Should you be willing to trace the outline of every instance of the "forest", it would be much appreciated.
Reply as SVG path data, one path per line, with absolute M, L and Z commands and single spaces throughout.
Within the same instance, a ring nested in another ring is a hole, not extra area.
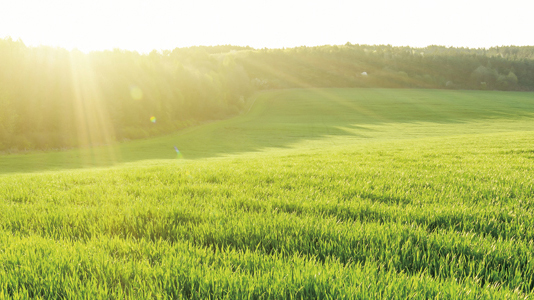
M 454 89 L 534 91 L 534 47 L 496 47 L 488 49 L 477 49 L 430 46 L 424 48 L 396 47 L 389 45 L 343 45 L 273 49 L 256 49 L 229 45 L 215 46 L 199 46 L 156 51 L 145 54 L 119 49 L 86 53 L 45 46 L 28 47 L 21 40 L 0 39 L 0 152 L 7 153 L 24 151 L 93 146 L 160 135 L 205 122 L 235 116 L 244 110 L 248 98 L 258 90 L 309 87 L 349 87 Z
M 514 47 L 499 47 L 487 49 L 451 48 L 440 46 L 429 46 L 425 48 L 395 47 L 388 45 L 368 46 L 347 44 L 342 46 L 301 47 L 288 49 L 266 49 L 236 52 L 237 61 L 242 64 L 250 77 L 259 79 L 262 86 L 268 88 L 311 87 L 372 87 L 395 88 L 430 88 L 534 91 L 534 46 Z

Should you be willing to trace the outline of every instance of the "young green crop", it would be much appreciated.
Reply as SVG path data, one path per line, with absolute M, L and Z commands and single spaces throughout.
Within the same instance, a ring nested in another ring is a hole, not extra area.
M 135 151 L 119 165 L 109 168 L 39 172 L 52 169 L 51 165 L 25 166 L 32 174 L 14 174 L 14 164 L 23 158 L 46 157 L 64 169 L 84 166 L 58 160 L 90 150 L 5 156 L 0 161 L 9 167 L 0 178 L 0 298 L 123 298 L 332 299 L 405 298 L 428 299 L 528 298 L 534 291 L 534 167 L 530 110 L 534 110 L 531 94 L 475 92 L 362 90 L 291 90 L 260 94 L 250 113 L 231 120 L 211 124 L 173 136 L 118 145 L 114 149 Z M 184 143 L 180 150 L 188 160 L 158 158 L 165 142 Z M 430 103 L 450 101 L 444 110 L 429 109 Z M 407 106 L 394 111 L 388 107 L 397 101 Z M 412 100 L 418 95 L 428 95 L 429 99 Z M 96 156 L 108 150 L 91 149 Z M 160 160 L 141 160 L 143 154 Z

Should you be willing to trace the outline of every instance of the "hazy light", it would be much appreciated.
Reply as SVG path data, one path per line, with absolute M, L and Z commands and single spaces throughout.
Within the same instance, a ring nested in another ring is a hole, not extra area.
M 142 91 L 139 87 L 135 86 L 131 86 L 130 89 L 130 94 L 132 98 L 132 99 L 137 100 L 141 100 L 143 97 L 143 93 Z
M 165 0 L 144 1 L 138 0 L 98 0 L 86 1 L 64 0 L 23 0 L 19 1 L 1 1 L 0 6 L 0 37 L 10 36 L 15 39 L 21 38 L 28 45 L 43 44 L 87 51 L 118 48 L 148 52 L 154 49 L 171 49 L 183 46 L 228 44 L 257 47 L 289 47 L 305 45 L 343 44 L 347 42 L 362 44 L 383 44 L 421 46 L 433 44 L 449 46 L 487 47 L 502 45 L 533 45 L 534 41 L 529 33 L 534 2 L 517 0 L 502 1 L 480 0 L 465 1 L 461 0 L 440 1 L 416 0 L 399 1 L 395 0 L 360 1 L 277 0 L 265 1 L 231 0 L 225 1 L 205 0 L 187 1 Z

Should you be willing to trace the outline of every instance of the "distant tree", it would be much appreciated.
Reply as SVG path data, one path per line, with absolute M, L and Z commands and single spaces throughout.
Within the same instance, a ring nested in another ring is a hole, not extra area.
M 6 147 L 6 142 L 11 138 L 12 138 L 16 128 L 16 124 L 18 117 L 17 113 L 13 108 L 11 104 L 11 100 L 7 92 L 0 90 L 0 151 L 2 148 L 2 146 Z
M 499 90 L 508 90 L 509 86 L 509 82 L 508 81 L 507 76 L 501 74 L 499 75 L 498 76 L 496 86 Z
M 471 75 L 471 79 L 474 81 L 474 85 L 475 87 L 480 86 L 482 82 L 485 82 L 484 86 L 494 86 L 496 81 L 498 77 L 498 75 L 497 71 L 484 66 L 479 66 L 473 71 Z
M 518 82 L 518 78 L 511 70 L 507 76 L 507 79 L 508 83 L 512 86 L 516 86 Z
M 497 87 L 502 90 L 507 90 L 514 89 L 516 86 L 518 82 L 518 78 L 517 77 L 514 73 L 510 71 L 507 75 L 500 74 L 498 77 L 497 82 Z

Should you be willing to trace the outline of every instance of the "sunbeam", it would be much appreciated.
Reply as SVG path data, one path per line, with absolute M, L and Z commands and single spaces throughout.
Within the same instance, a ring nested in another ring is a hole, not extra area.
M 77 53 L 71 53 L 70 58 L 71 74 L 73 94 L 74 98 L 72 103 L 76 121 L 76 128 L 78 145 L 82 147 L 108 146 L 113 144 L 116 140 L 114 132 L 115 131 L 108 112 L 104 103 L 106 101 L 102 95 L 98 83 L 95 78 L 96 74 L 92 68 L 91 63 L 85 55 Z M 112 161 L 116 161 L 117 159 L 114 147 L 106 147 L 109 157 Z M 99 158 L 95 157 L 93 152 L 91 152 L 91 157 L 87 157 L 87 163 L 92 163 Z

